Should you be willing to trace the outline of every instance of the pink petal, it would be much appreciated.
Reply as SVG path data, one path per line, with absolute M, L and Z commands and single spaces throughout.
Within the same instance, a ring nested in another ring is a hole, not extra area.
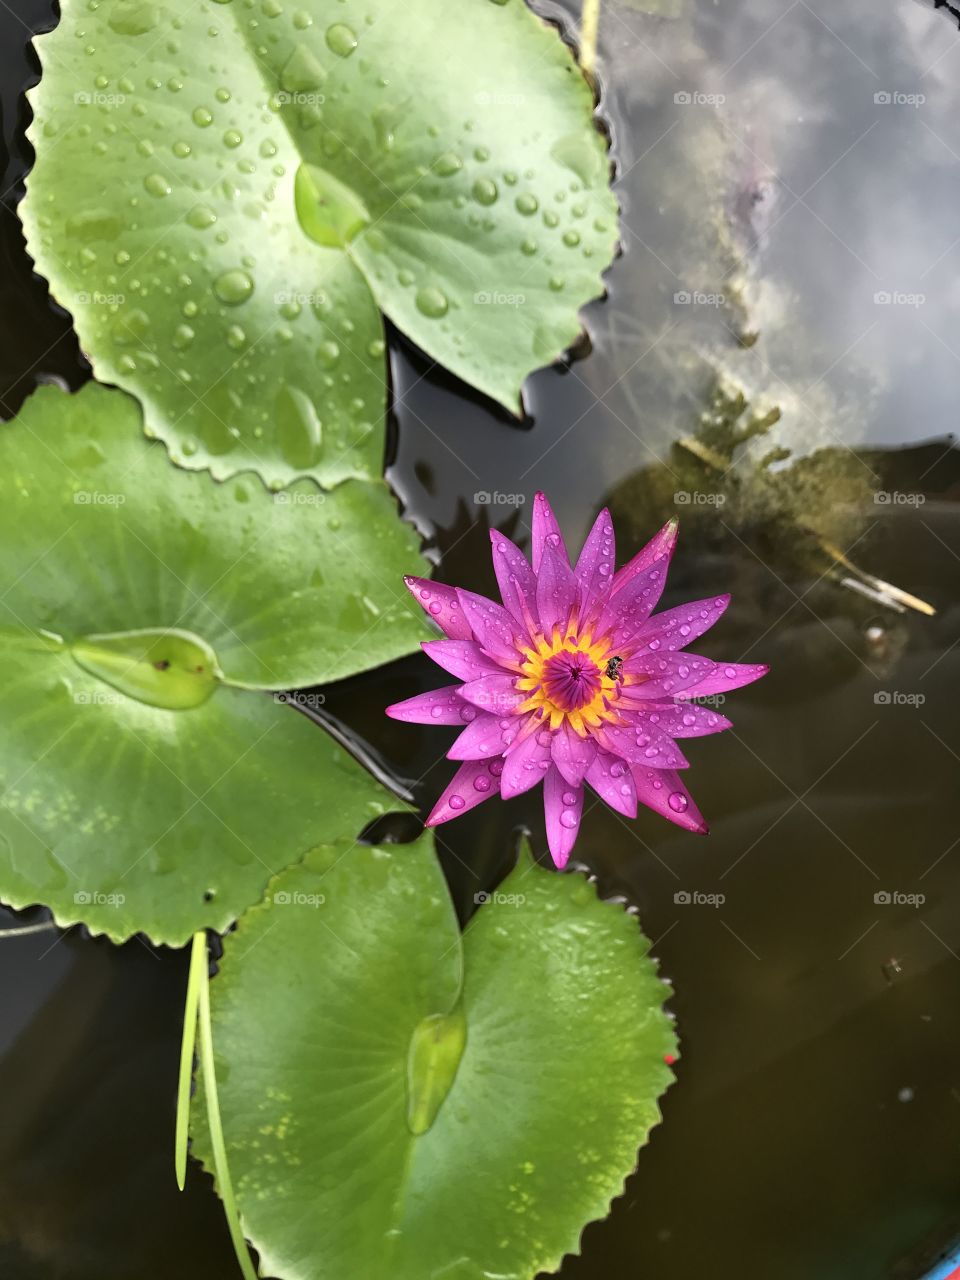
M 696 685 L 687 689 L 687 696 L 701 698 L 720 693 L 724 693 L 751 683 L 769 672 L 769 666 L 765 664 L 720 663 L 714 664 L 714 670 Z
M 713 626 L 729 605 L 731 597 L 727 594 L 676 607 L 651 617 L 638 634 L 632 638 L 632 645 L 648 648 L 652 645 L 657 649 L 671 651 L 683 649 Z
M 480 647 L 473 641 L 445 640 L 423 642 L 421 646 L 424 652 L 436 663 L 459 679 L 466 681 L 477 679 L 487 674 L 504 674 L 503 669 L 483 653 Z
M 476 713 L 466 705 L 459 692 L 460 686 L 450 686 L 417 695 L 387 707 L 386 714 L 394 719 L 413 723 L 451 725 L 461 726 L 471 720 Z
M 677 774 L 668 770 L 655 770 L 634 764 L 631 769 L 637 792 L 638 801 L 685 829 L 700 834 L 706 834 L 709 829 L 691 796 Z
M 459 601 L 476 639 L 486 653 L 493 657 L 508 662 L 517 662 L 519 657 L 518 651 L 521 641 L 519 628 L 506 609 L 485 597 L 463 589 L 457 589 Z
M 432 827 L 460 816 L 488 798 L 499 793 L 502 761 L 497 760 L 474 760 L 462 765 L 440 797 L 426 821 L 426 826 Z
M 586 773 L 586 780 L 608 806 L 628 817 L 635 818 L 637 813 L 637 799 L 634 781 L 629 766 L 619 757 L 604 751 L 598 751 L 595 759 Z
M 537 581 L 537 605 L 542 631 L 549 638 L 557 627 L 564 634 L 578 603 L 577 582 L 564 553 L 549 545 L 542 556 Z
M 506 754 L 501 780 L 501 794 L 505 800 L 521 794 L 541 782 L 550 766 L 551 756 L 549 731 L 539 730 L 526 737 Z
M 668 558 L 662 557 L 650 566 L 636 573 L 621 590 L 613 594 L 601 613 L 596 632 L 598 637 L 609 636 L 615 647 L 622 646 L 639 631 L 658 603 L 666 581 Z
M 676 544 L 679 521 L 674 517 L 615 575 L 612 590 L 615 595 L 627 586 L 635 576 L 649 568 L 661 557 L 666 558 L 668 566 Z
M 498 674 L 489 674 L 464 684 L 461 688 L 462 697 L 472 704 L 497 717 L 503 717 L 511 714 L 516 706 L 527 699 L 529 695 L 516 689 L 514 676 L 502 672 Z
M 612 521 L 608 510 L 604 508 L 597 518 L 583 546 L 574 571 L 580 588 L 580 615 L 581 623 L 591 616 L 598 616 L 612 588 L 615 553 L 615 539 Z
M 566 781 L 576 787 L 580 786 L 586 773 L 596 756 L 596 745 L 592 738 L 582 738 L 565 723 L 552 734 L 551 752 L 553 763 Z
M 478 760 L 501 755 L 511 744 L 519 731 L 520 723 L 518 719 L 511 720 L 506 728 L 500 718 L 481 712 L 460 734 L 447 753 L 447 758 L 455 760 Z
M 413 596 L 430 617 L 450 639 L 471 639 L 471 632 L 469 624 L 464 617 L 455 589 L 444 584 L 413 576 L 405 576 L 404 581 Z
M 537 492 L 534 498 L 532 522 L 532 561 L 534 573 L 539 572 L 541 562 L 545 546 L 550 545 L 557 549 L 566 561 L 566 551 L 559 525 L 543 492 Z
M 631 675 L 645 674 L 648 678 L 641 683 L 625 685 L 622 700 L 625 704 L 635 708 L 652 699 L 671 697 L 697 686 L 712 675 L 715 664 L 701 656 L 680 652 L 652 653 L 645 651 L 627 660 L 623 669 Z
M 711 708 L 681 701 L 668 707 L 658 707 L 649 713 L 648 720 L 653 720 L 657 727 L 673 738 L 685 738 L 703 736 L 723 731 L 732 727 L 732 722 Z
M 504 605 L 516 621 L 532 635 L 538 626 L 536 603 L 536 578 L 526 558 L 516 545 L 497 530 L 491 530 L 490 535 L 493 546 L 493 564 Z
M 605 725 L 597 733 L 599 744 L 606 750 L 633 764 L 640 764 L 653 769 L 674 769 L 690 767 L 680 750 L 669 736 L 656 726 L 639 720 L 636 724 L 622 727 Z
M 571 787 L 563 778 L 556 768 L 552 767 L 547 773 L 544 783 L 544 807 L 548 846 L 555 865 L 562 869 L 567 863 L 578 833 L 582 811 L 583 787 Z

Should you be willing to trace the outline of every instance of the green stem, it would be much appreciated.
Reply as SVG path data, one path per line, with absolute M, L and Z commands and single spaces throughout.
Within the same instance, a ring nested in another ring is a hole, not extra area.
M 582 68 L 587 77 L 592 81 L 595 76 L 600 0 L 583 0 L 581 13 L 580 36 L 580 59 Z
M 244 1280 L 257 1280 L 246 1243 L 235 1202 L 229 1170 L 221 1120 L 214 1059 L 209 996 L 209 977 L 207 965 L 201 966 L 199 994 L 199 1018 L 200 1062 L 207 1107 L 208 1124 L 218 1187 L 232 1241 Z
M 208 963 L 205 932 L 199 931 L 193 938 L 183 1020 L 175 1134 L 175 1169 L 178 1188 L 182 1191 L 185 1185 L 192 1079 L 201 983 Z
M 58 928 L 55 921 L 47 921 L 41 923 L 25 926 L 15 926 L 8 929 L 4 929 L 0 930 L 0 938 L 13 937 L 20 937 L 47 931 Z

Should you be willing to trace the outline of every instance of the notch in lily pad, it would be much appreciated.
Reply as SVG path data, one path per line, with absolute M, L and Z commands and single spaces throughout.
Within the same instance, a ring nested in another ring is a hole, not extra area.
M 357 195 L 335 177 L 314 165 L 302 163 L 297 171 L 294 187 L 295 206 L 298 220 L 305 233 L 313 240 L 323 246 L 334 248 L 346 246 L 370 221 L 369 212 Z
M 190 632 L 174 629 L 143 629 L 132 631 L 89 635 L 71 644 L 71 653 L 80 666 L 123 694 L 151 706 L 172 710 L 190 709 L 206 702 L 223 678 L 215 653 L 203 640 Z
M 460 1003 L 448 1014 L 429 1015 L 418 1024 L 412 1036 L 408 1061 L 408 1098 L 407 1121 L 410 1132 L 418 1137 L 430 1129 L 453 1083 L 465 1048 L 467 1033 L 466 1017 Z

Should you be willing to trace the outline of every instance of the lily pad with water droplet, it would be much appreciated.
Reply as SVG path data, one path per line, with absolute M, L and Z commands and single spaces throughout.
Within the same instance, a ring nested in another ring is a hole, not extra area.
M 602 292 L 601 273 L 611 260 L 617 235 L 605 144 L 592 120 L 592 95 L 561 38 L 520 1 L 416 0 L 379 7 L 343 0 L 332 23 L 321 6 L 208 6 L 189 0 L 120 0 L 95 6 L 64 0 L 60 27 L 36 40 L 44 75 L 31 97 L 37 159 L 22 210 L 29 248 L 58 300 L 69 309 L 98 376 L 138 395 L 150 425 L 180 464 L 224 478 L 250 468 L 272 483 L 308 474 L 329 488 L 348 477 L 375 477 L 382 466 L 386 388 L 382 311 L 437 362 L 517 413 L 524 377 L 559 355 L 580 333 L 579 308 Z M 278 424 L 277 394 L 289 384 L 319 429 L 290 432 Z M 44 128 L 60 126 L 50 147 Z
M 207 475 L 172 468 L 161 445 L 144 440 L 139 407 L 127 394 L 92 384 L 73 397 L 53 387 L 39 388 L 0 437 L 0 900 L 13 906 L 48 904 L 61 924 L 82 923 L 119 941 L 141 931 L 160 943 L 180 944 L 201 927 L 223 928 L 260 897 L 268 879 L 330 833 L 350 838 L 391 806 L 391 796 L 326 734 L 269 691 L 328 682 L 410 651 L 425 632 L 399 581 L 416 553 L 416 535 L 398 521 L 394 502 L 382 482 L 348 481 L 326 495 L 309 479 L 274 496 L 251 474 L 215 485 Z
M 211 992 L 222 1118 L 234 1189 L 245 1233 L 260 1253 L 263 1274 L 286 1280 L 355 1276 L 370 1280 L 502 1276 L 523 1280 L 557 1268 L 564 1254 L 577 1251 L 584 1225 L 607 1214 L 659 1114 L 658 1099 L 673 1078 L 664 1058 L 676 1052 L 675 1035 L 662 1006 L 668 994 L 635 919 L 618 904 L 602 902 L 582 874 L 557 875 L 533 865 L 527 852 L 461 935 L 428 834 L 410 846 L 317 849 L 271 883 L 265 902 L 248 912 L 225 942 L 225 954 Z M 199 1097 L 194 1110 L 196 1151 L 209 1167 L 211 1156 Z

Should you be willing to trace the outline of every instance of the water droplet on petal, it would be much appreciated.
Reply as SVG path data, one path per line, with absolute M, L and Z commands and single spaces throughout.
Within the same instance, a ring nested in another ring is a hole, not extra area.
M 246 301 L 254 291 L 254 282 L 246 272 L 240 269 L 234 269 L 223 273 L 214 281 L 213 288 L 218 298 L 223 302 L 229 305 L 239 305 Z
M 191 208 L 187 215 L 186 220 L 189 225 L 195 229 L 203 230 L 214 224 L 217 220 L 217 215 L 211 207 L 201 204 Z
M 477 202 L 485 206 L 489 206 L 495 203 L 498 197 L 498 190 L 496 184 L 491 179 L 481 178 L 473 182 L 472 193 Z
M 332 52 L 341 57 L 348 57 L 354 52 L 358 44 L 356 35 L 352 28 L 343 23 L 336 23 L 327 28 L 325 35 L 326 44 Z
M 688 807 L 688 799 L 682 792 L 672 792 L 668 798 L 668 804 L 671 809 L 678 813 L 683 813 Z
M 463 168 L 463 163 L 460 157 L 452 152 L 446 152 L 439 155 L 433 164 L 434 171 L 440 176 L 446 177 L 452 176 Z
M 432 286 L 427 286 L 418 290 L 415 301 L 417 308 L 421 313 L 429 318 L 439 318 L 445 315 L 449 306 L 447 296 L 439 289 Z
M 120 35 L 141 35 L 153 29 L 159 21 L 159 9 L 156 4 L 144 3 L 139 0 L 114 0 L 107 21 L 111 30 Z
M 144 181 L 144 186 L 148 193 L 157 198 L 162 198 L 171 194 L 172 188 L 170 184 L 162 175 L 154 173 L 148 176 Z

